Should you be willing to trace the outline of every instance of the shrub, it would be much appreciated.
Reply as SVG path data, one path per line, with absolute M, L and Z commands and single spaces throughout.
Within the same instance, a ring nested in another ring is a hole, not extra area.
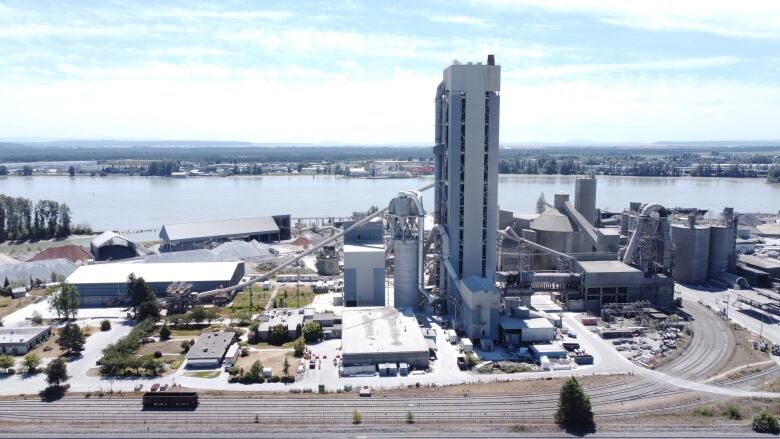
M 693 336 L 694 334 L 694 330 L 692 326 L 690 325 L 686 325 L 684 328 L 684 333 L 689 336 Z
M 681 307 L 682 305 L 682 297 L 678 297 L 680 296 L 674 298 L 673 305 L 676 307 Z
M 413 413 L 409 410 L 406 414 L 406 423 L 411 424 L 415 422 Z
M 153 357 L 158 359 L 162 357 L 162 352 L 160 351 L 155 351 L 153 355 L 153 356 L 155 356 Z
M 160 340 L 162 341 L 169 340 L 171 335 L 171 331 L 169 327 L 168 326 L 164 324 L 160 329 L 159 333 L 160 335 Z
M 277 375 L 273 375 L 267 380 L 271 383 L 276 383 L 280 382 L 280 377 Z
M 361 424 L 362 422 L 362 416 L 360 412 L 358 412 L 355 408 L 352 413 L 352 420 L 353 424 Z
M 287 327 L 285 324 L 279 324 L 270 328 L 268 336 L 268 344 L 279 346 L 289 341 L 289 335 Z
M 753 431 L 760 433 L 767 433 L 776 434 L 780 433 L 780 427 L 777 420 L 775 416 L 765 410 L 764 410 L 757 414 L 753 417 L 752 426 Z
M 477 363 L 478 362 L 476 357 L 473 353 L 469 352 L 468 351 L 465 355 L 465 357 L 466 363 L 469 369 L 473 368 Z
M 725 407 L 722 412 L 722 415 L 734 420 L 742 420 L 743 416 L 742 412 L 739 406 L 738 406 L 732 404 Z
M 102 320 L 100 324 L 100 330 L 104 332 L 106 331 L 110 331 L 111 329 L 111 323 L 110 321 L 106 319 L 107 320 Z
M 295 382 L 295 378 L 294 376 L 286 375 L 287 376 L 282 376 L 280 379 L 281 382 L 286 384 L 290 384 Z

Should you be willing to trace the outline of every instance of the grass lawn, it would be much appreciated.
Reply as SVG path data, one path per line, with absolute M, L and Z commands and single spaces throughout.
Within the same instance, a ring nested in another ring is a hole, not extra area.
M 286 302 L 286 307 L 293 308 L 302 308 L 311 304 L 316 294 L 307 286 L 301 285 L 299 288 L 299 293 L 296 293 L 296 286 L 286 286 L 279 288 L 279 292 L 277 293 L 276 300 L 278 302 L 279 307 L 283 307 Z
M 202 378 L 215 378 L 219 376 L 220 375 L 220 371 L 200 371 L 196 372 L 189 372 L 185 373 L 185 376 L 188 376 Z
M 171 328 L 171 337 L 196 337 L 200 335 L 205 329 L 200 328 L 186 329 L 175 328 Z
M 161 342 L 156 342 L 144 344 L 141 344 L 139 351 L 140 354 L 152 354 L 156 351 L 159 351 L 164 354 L 181 354 L 181 344 L 182 340 L 168 340 Z
M 253 284 L 236 295 L 231 305 L 221 310 L 223 314 L 232 315 L 234 316 L 243 313 L 252 314 L 264 310 L 267 303 L 271 296 L 272 292 L 271 290 L 263 291 L 261 286 L 257 284 Z M 250 307 L 250 287 L 251 291 L 252 306 Z

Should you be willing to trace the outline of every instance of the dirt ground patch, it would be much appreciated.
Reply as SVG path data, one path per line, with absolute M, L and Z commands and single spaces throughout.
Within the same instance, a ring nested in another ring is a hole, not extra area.
M 51 336 L 43 342 L 34 348 L 31 352 L 37 355 L 41 358 L 55 358 L 64 354 L 64 352 L 57 343 L 57 342 L 62 330 L 61 328 L 54 328 Z M 95 333 L 99 329 L 91 326 L 84 326 L 82 331 L 86 338 Z
M 165 355 L 176 355 L 181 354 L 181 343 L 183 339 L 176 340 L 169 340 L 165 341 L 142 344 L 139 350 L 139 354 L 154 354 L 154 352 L 159 351 Z
M 28 292 L 27 296 L 17 299 L 12 299 L 9 297 L 0 297 L 0 319 L 34 302 L 36 299 L 44 294 L 45 290 L 39 289 L 41 290 L 33 290 Z
M 767 352 L 763 352 L 752 347 L 751 340 L 758 340 L 758 337 L 739 325 L 731 325 L 736 339 L 736 347 L 734 352 L 724 367 L 725 371 L 742 365 L 757 363 L 771 360 L 771 355 Z
M 249 352 L 249 355 L 245 357 L 240 357 L 236 366 L 247 371 L 256 360 L 262 361 L 264 367 L 271 367 L 273 370 L 273 374 L 281 376 L 283 371 L 283 365 L 285 357 L 288 357 L 289 367 L 289 374 L 294 375 L 300 363 L 300 359 L 294 357 L 292 351 L 280 349 L 275 350 Z

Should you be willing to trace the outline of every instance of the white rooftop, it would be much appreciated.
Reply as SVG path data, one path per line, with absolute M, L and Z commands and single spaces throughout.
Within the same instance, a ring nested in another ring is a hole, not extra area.
M 10 344 L 25 343 L 36 337 L 43 332 L 49 330 L 50 326 L 37 326 L 35 327 L 0 327 L 0 344 Z
M 365 308 L 344 308 L 342 315 L 342 352 L 346 355 L 351 355 L 371 353 L 399 353 L 427 351 L 428 346 L 423 336 L 417 320 L 411 312 L 402 312 L 394 308 L 384 307 L 369 307 Z
M 505 329 L 552 329 L 555 327 L 545 318 L 532 318 L 524 319 L 516 318 L 504 315 L 500 317 L 500 324 Z
M 184 281 L 192 282 L 230 280 L 241 262 L 193 262 L 191 263 L 119 263 L 88 265 L 79 267 L 65 280 L 71 284 L 105 284 L 126 282 L 128 277 L 132 272 L 137 277 L 143 277 L 146 283 Z
M 344 244 L 343 249 L 344 253 L 369 253 L 384 252 L 385 250 L 384 246 L 380 244 L 355 245 L 349 244 Z
M 579 261 L 577 262 L 584 272 L 599 273 L 632 273 L 639 272 L 641 271 L 620 261 Z

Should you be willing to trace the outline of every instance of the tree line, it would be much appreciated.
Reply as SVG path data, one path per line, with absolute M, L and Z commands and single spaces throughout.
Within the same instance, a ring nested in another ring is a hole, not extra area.
M 0 194 L 0 242 L 8 240 L 33 240 L 65 237 L 72 233 L 92 233 L 87 227 L 80 226 L 74 228 L 71 221 L 71 211 L 67 204 L 49 200 L 40 200 L 35 204 L 29 199 L 22 197 L 12 197 Z

